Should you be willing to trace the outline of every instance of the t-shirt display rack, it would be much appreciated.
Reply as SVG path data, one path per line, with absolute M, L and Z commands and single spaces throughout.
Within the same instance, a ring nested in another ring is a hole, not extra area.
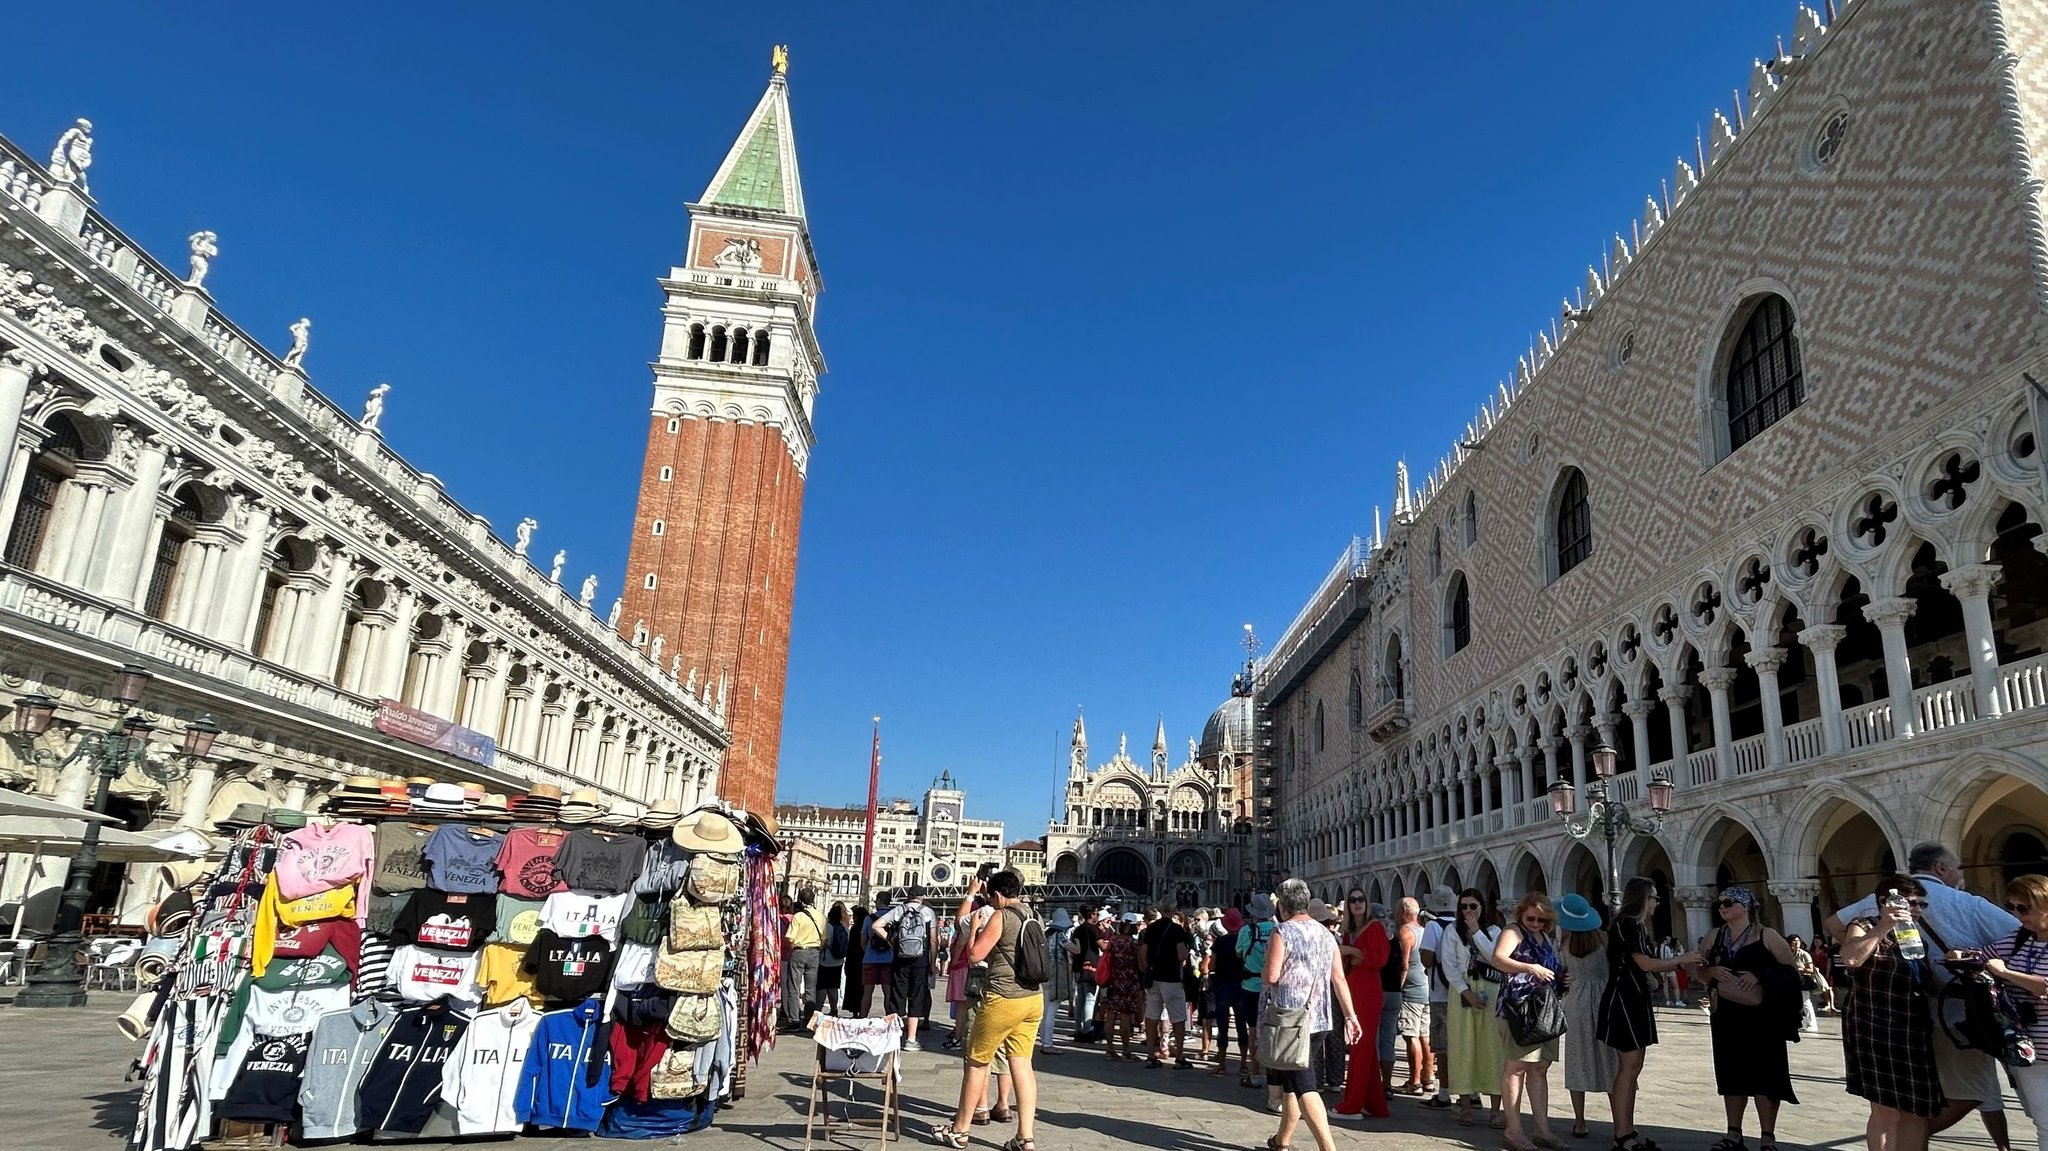
M 372 1142 L 590 1133 L 629 1140 L 677 1136 L 710 1125 L 717 1108 L 744 1096 L 746 1064 L 773 1044 L 780 985 L 774 878 L 775 837 L 761 821 L 720 802 L 679 817 L 676 830 L 440 811 L 305 817 L 279 812 L 237 832 L 179 928 L 177 960 L 130 1012 L 147 1011 L 146 1049 L 130 1073 L 144 1084 L 130 1149 L 182 1151 L 222 1138 L 236 1148 L 336 1139 Z M 385 866 L 402 854 L 389 827 L 416 824 L 422 849 L 450 825 L 489 832 L 503 861 L 513 832 L 563 836 L 549 862 L 557 899 L 527 900 L 538 872 L 529 858 L 521 882 L 499 871 L 495 890 L 482 890 L 478 832 L 445 838 L 439 866 L 422 862 L 415 876 Z M 582 829 L 639 845 L 632 876 L 617 876 L 618 859 L 562 860 L 562 849 Z M 723 851 L 701 848 L 707 826 Z M 518 910 L 500 923 L 499 904 Z

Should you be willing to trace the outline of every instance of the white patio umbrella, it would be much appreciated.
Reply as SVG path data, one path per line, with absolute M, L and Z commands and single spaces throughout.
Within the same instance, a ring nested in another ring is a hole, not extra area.
M 71 806 L 13 790 L 0 789 L 0 816 L 38 816 L 57 819 L 90 820 L 106 823 L 120 821 L 118 816 L 95 813 L 87 809 Z
M 165 862 L 203 858 L 214 846 L 204 835 L 187 828 L 155 833 L 137 833 L 114 827 L 101 827 L 96 857 L 103 863 Z M 31 857 L 75 857 L 80 851 L 86 824 L 83 820 L 50 818 L 46 816 L 0 816 L 0 853 L 19 853 Z M 23 915 L 15 914 L 14 936 L 19 937 Z

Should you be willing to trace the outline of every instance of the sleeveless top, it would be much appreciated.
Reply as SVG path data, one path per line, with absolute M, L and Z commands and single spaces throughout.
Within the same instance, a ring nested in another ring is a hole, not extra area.
M 1411 951 L 1409 964 L 1401 989 L 1401 1000 L 1405 1002 L 1422 1003 L 1427 1002 L 1429 997 L 1428 976 L 1422 960 L 1421 938 L 1424 928 L 1417 923 L 1417 941 Z
M 1008 999 L 1037 998 L 1041 993 L 1038 989 L 1026 990 L 1015 979 L 1014 964 L 1023 921 L 1024 910 L 1019 904 L 996 912 L 1001 925 L 999 941 L 987 956 L 988 972 L 986 996 Z
M 1311 920 L 1287 920 L 1279 925 L 1276 935 L 1284 944 L 1283 964 L 1280 979 L 1267 991 L 1267 1001 L 1278 1007 L 1307 1007 L 1310 1033 L 1331 1030 L 1330 1004 L 1331 974 L 1336 947 L 1335 939 L 1325 927 Z

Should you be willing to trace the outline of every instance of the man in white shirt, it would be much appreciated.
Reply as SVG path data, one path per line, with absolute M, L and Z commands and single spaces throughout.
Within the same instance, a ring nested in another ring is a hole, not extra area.
M 1445 932 L 1453 925 L 1457 894 L 1447 886 L 1438 885 L 1424 898 L 1426 914 L 1421 942 L 1422 962 L 1429 981 L 1430 1032 L 1424 1055 L 1431 1082 L 1425 1084 L 1424 1106 L 1446 1110 L 1452 1105 L 1449 1095 L 1447 1074 L 1441 1065 L 1448 1057 L 1447 1021 L 1449 985 L 1443 973 L 1437 970 L 1436 957 Z
M 1942 844 L 1930 842 L 1915 845 L 1908 854 L 1908 871 L 1926 890 L 1927 906 L 1919 912 L 1920 921 L 1938 947 L 1946 951 L 1989 947 L 2012 938 L 2021 928 L 2017 918 L 1995 903 L 1961 889 L 1965 876 L 1958 856 Z M 1938 1022 L 1934 1030 L 1935 1059 L 1948 1108 L 1930 1121 L 1930 1135 L 1949 1128 L 1974 1109 L 1980 1109 L 1987 1131 L 2000 1151 L 2008 1151 L 2010 1145 L 2002 1103 L 2002 1085 L 1997 1062 L 1988 1053 L 1957 1049 Z M 1875 892 L 1827 917 L 1824 929 L 1839 942 L 1845 938 L 1846 924 L 1859 919 L 1877 919 L 1880 912 Z M 1941 963 L 1928 964 L 1931 977 L 1940 985 L 1951 977 Z

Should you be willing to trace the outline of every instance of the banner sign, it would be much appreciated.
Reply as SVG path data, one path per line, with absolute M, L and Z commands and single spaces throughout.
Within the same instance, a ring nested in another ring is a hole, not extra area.
M 444 752 L 483 766 L 491 766 L 495 759 L 495 742 L 493 738 L 390 699 L 383 699 L 373 724 L 375 730 L 405 741 Z

